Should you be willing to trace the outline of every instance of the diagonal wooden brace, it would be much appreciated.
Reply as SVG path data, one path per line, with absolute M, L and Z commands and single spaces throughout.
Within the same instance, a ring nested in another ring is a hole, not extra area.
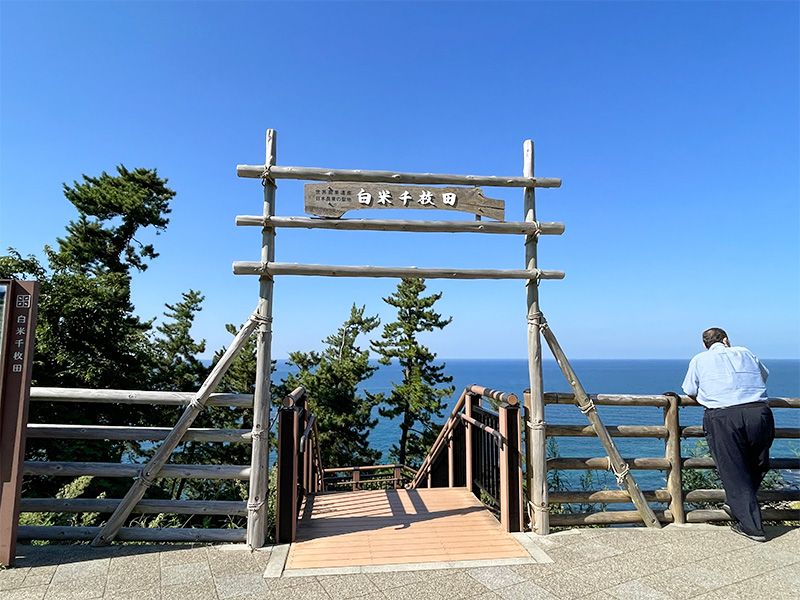
M 259 324 L 259 316 L 254 312 L 248 319 L 187 407 L 177 423 L 151 459 L 143 468 L 132 486 L 112 515 L 92 542 L 93 547 L 108 545 L 115 537 L 135 506 L 144 495 L 147 489 L 152 483 L 196 418 L 203 409 L 208 398 L 217 387 L 233 361 L 244 346 L 247 340 Z
M 564 375 L 573 391 L 576 402 L 581 410 L 586 415 L 598 438 L 604 446 L 609 458 L 609 466 L 616 476 L 620 485 L 624 485 L 647 527 L 661 528 L 661 525 L 633 477 L 628 466 L 622 458 L 611 436 L 601 420 L 593 403 L 587 395 L 553 333 L 542 316 L 540 329 Z

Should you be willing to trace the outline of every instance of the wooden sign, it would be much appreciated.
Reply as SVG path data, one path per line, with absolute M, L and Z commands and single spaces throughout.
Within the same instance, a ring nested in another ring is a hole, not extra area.
M 485 197 L 479 187 L 431 187 L 409 186 L 363 183 L 330 183 L 313 183 L 305 185 L 305 213 L 324 217 L 339 218 L 348 211 L 360 209 L 433 209 L 461 211 L 491 218 L 500 221 L 504 220 L 504 201 Z
M 7 566 L 14 562 L 19 514 L 29 397 L 34 350 L 34 337 L 37 319 L 38 281 L 1 281 L 0 286 L 0 395 L 0 564 Z

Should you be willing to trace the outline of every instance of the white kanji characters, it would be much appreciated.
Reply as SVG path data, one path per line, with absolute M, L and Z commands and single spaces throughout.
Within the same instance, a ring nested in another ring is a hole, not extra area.
M 18 351 L 13 353 L 13 360 L 15 361 L 19 361 L 23 360 L 23 353 Z
M 16 308 L 30 308 L 31 304 L 31 295 L 18 295 L 16 298 Z
M 433 199 L 433 194 L 429 191 L 425 190 L 420 193 L 418 201 L 420 205 L 424 205 L 435 206 L 435 203 Z
M 16 339 L 15 341 L 14 339 L 14 343 L 18 348 L 20 347 L 24 344 L 24 340 L 22 339 Z
M 408 202 L 412 200 L 413 200 L 413 196 L 407 191 L 403 191 L 405 192 L 400 196 L 400 200 L 402 201 L 404 206 L 408 206 Z
M 377 204 L 382 205 L 393 205 L 391 191 L 387 189 L 378 191 L 378 197 Z
M 372 202 L 372 195 L 368 192 L 361 188 L 358 194 L 358 199 L 359 203 L 369 206 Z
M 24 327 L 17 327 L 16 330 L 16 335 L 21 336 L 26 334 L 26 331 Z
M 12 365 L 12 371 L 18 373 L 22 372 L 22 364 L 17 363 Z
M 443 193 L 442 200 L 445 205 L 451 206 L 455 206 L 457 198 L 456 193 L 449 192 L 447 193 Z
M 27 321 L 27 319 L 26 315 L 18 315 L 17 319 L 17 323 L 20 324 L 25 324 Z

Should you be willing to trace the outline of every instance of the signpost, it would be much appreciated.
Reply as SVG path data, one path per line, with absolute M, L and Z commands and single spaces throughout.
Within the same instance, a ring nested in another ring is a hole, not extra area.
M 34 337 L 37 319 L 38 281 L 0 281 L 0 565 L 10 566 L 15 558 L 27 421 L 34 347 Z
M 322 217 L 339 218 L 347 211 L 359 209 L 429 209 L 452 210 L 472 213 L 479 217 L 485 216 L 500 221 L 504 220 L 504 201 L 485 197 L 480 187 L 429 187 L 363 183 L 329 183 L 305 184 L 305 212 Z

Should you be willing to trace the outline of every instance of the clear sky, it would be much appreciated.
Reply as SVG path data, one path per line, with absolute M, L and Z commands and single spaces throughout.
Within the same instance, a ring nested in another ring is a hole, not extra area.
M 733 342 L 748 346 L 762 358 L 800 358 L 799 6 L 798 2 L 322 2 L 0 2 L 0 246 L 40 255 L 44 244 L 53 244 L 77 211 L 63 197 L 60 184 L 124 166 L 155 168 L 177 193 L 167 232 L 152 239 L 161 255 L 134 279 L 134 304 L 143 319 L 158 316 L 190 288 L 207 296 L 193 332 L 213 350 L 230 342 L 224 323 L 242 323 L 257 304 L 258 278 L 232 275 L 232 262 L 260 259 L 260 230 L 235 226 L 235 216 L 262 212 L 261 182 L 236 177 L 236 164 L 263 164 L 265 129 L 277 129 L 279 165 L 487 175 L 522 175 L 523 140 L 535 140 L 537 176 L 563 178 L 562 188 L 537 191 L 538 219 L 566 223 L 565 235 L 540 238 L 540 268 L 566 271 L 566 279 L 540 283 L 541 306 L 567 354 L 574 358 L 687 358 L 700 350 L 700 332 L 711 325 L 726 328 Z M 523 240 L 518 237 L 278 230 L 276 260 L 283 262 L 471 268 L 523 268 Z M 441 358 L 475 357 L 522 358 L 527 354 L 524 283 L 428 280 L 428 289 L 445 293 L 437 308 L 454 318 L 451 326 L 425 340 Z M 380 299 L 394 291 L 396 280 L 282 277 L 275 284 L 273 357 L 314 348 L 345 319 L 354 301 L 388 321 L 395 315 Z M 277 215 L 303 216 L 302 182 L 278 181 Z M 506 220 L 522 220 L 522 189 L 486 188 L 485 195 L 506 200 Z M 432 213 L 439 218 L 469 218 L 461 213 Z

